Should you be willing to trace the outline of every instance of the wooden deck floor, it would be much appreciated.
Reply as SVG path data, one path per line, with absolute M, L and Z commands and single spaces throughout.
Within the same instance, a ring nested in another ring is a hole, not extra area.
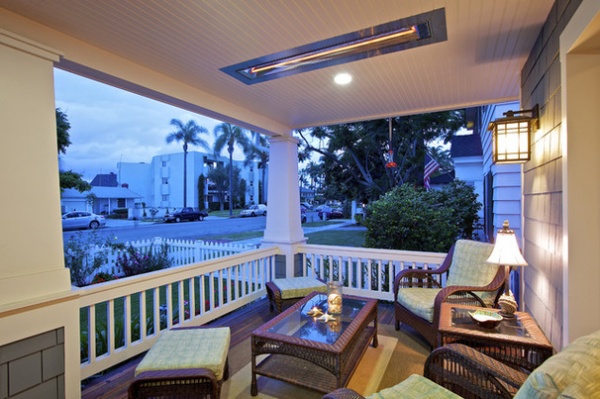
M 135 368 L 142 358 L 143 354 L 126 362 L 103 374 L 87 380 L 82 386 L 82 399 L 118 399 L 127 398 L 127 389 L 133 378 Z M 234 312 L 209 323 L 212 327 L 227 326 L 231 328 L 231 348 L 249 337 L 251 332 L 275 316 L 275 312 L 270 314 L 267 299 L 260 299 Z M 379 323 L 393 325 L 394 321 L 394 311 L 393 304 L 380 302 L 378 312 Z

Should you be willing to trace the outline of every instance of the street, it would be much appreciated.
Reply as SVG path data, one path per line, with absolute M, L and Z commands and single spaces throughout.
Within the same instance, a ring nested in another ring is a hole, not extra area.
M 96 230 L 99 235 L 109 237 L 116 236 L 116 242 L 122 243 L 141 240 L 151 239 L 155 237 L 160 237 L 187 240 L 204 240 L 209 239 L 213 236 L 220 236 L 230 233 L 237 233 L 251 231 L 261 231 L 265 229 L 266 223 L 266 217 L 258 216 L 259 217 L 237 218 L 223 218 L 209 217 L 202 221 L 174 223 L 152 222 L 117 220 L 108 219 L 106 227 Z M 80 232 L 83 234 L 89 234 L 95 230 L 70 230 L 63 232 L 63 239 L 65 243 L 71 236 L 76 235 Z
M 70 237 L 80 234 L 89 234 L 96 231 L 101 239 L 116 237 L 115 242 L 123 243 L 160 237 L 185 240 L 208 240 L 212 237 L 251 231 L 263 231 L 266 226 L 266 217 L 261 216 L 242 218 L 225 218 L 208 216 L 204 221 L 174 223 L 150 222 L 108 219 L 105 227 L 97 230 L 73 230 L 63 231 L 63 239 L 66 243 Z M 307 222 L 313 222 L 320 221 L 316 211 L 307 212 Z

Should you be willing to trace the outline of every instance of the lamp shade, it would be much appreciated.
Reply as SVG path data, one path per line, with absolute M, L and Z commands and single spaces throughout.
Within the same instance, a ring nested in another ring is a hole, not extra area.
M 527 264 L 521 253 L 513 230 L 508 229 L 508 222 L 504 222 L 504 226 L 503 229 L 499 230 L 496 239 L 495 245 L 490 256 L 487 260 L 488 263 L 507 266 L 526 266 Z

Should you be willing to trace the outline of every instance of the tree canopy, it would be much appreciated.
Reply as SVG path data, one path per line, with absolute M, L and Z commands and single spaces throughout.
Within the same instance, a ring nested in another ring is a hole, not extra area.
M 329 198 L 355 198 L 364 202 L 376 199 L 392 188 L 407 183 L 423 185 L 423 168 L 429 143 L 436 141 L 447 143 L 458 129 L 465 125 L 464 111 L 446 111 L 442 112 L 392 118 L 392 135 L 390 143 L 389 130 L 389 120 L 376 120 L 315 128 L 298 132 L 302 142 L 302 157 L 315 152 L 321 155 L 325 187 L 329 190 L 327 194 Z M 448 154 L 441 151 L 430 151 L 430 156 L 440 158 L 438 163 L 448 165 Z M 397 167 L 385 167 L 390 160 L 396 163 Z M 323 147 L 313 144 L 317 140 Z M 393 159 L 388 158 L 391 150 Z
M 71 144 L 69 131 L 71 127 L 66 114 L 56 107 L 55 111 L 56 119 L 57 145 L 58 155 L 62 154 L 66 154 L 67 147 Z M 73 170 L 65 171 L 59 170 L 59 181 L 61 192 L 66 189 L 73 188 L 81 192 L 89 191 L 91 189 L 91 185 L 83 179 L 81 174 L 71 171 Z
M 219 163 L 216 167 L 210 170 L 207 176 L 218 196 L 220 205 L 220 211 L 224 210 L 224 203 L 225 199 L 228 195 L 228 191 L 230 186 L 230 176 L 233 176 L 233 184 L 231 185 L 233 198 L 229 203 L 233 203 L 236 198 L 240 201 L 239 196 L 245 194 L 245 182 L 243 185 L 240 179 L 241 170 L 234 166 L 230 175 L 230 166 L 223 166 Z

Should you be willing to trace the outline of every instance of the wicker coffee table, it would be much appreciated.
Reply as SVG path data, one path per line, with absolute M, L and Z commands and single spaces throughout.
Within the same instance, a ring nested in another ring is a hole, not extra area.
M 441 307 L 439 330 L 439 346 L 451 343 L 461 343 L 477 349 L 489 356 L 514 367 L 532 371 L 553 354 L 553 347 L 532 317 L 527 312 L 516 312 L 514 319 L 504 319 L 498 327 L 493 329 L 488 329 L 478 326 L 470 317 L 468 313 L 482 308 L 446 303 Z M 485 310 L 494 311 L 499 310 L 486 308 Z
M 335 320 L 326 322 L 317 320 L 306 314 L 315 306 L 325 311 L 327 307 L 326 294 L 313 292 L 273 319 L 254 331 L 251 336 L 252 356 L 252 374 L 251 395 L 258 395 L 257 374 L 327 393 L 346 385 L 356 368 L 371 339 L 373 347 L 377 347 L 377 300 L 344 295 L 343 300 L 343 313 L 335 316 Z M 258 363 L 256 357 L 260 355 L 269 355 Z

